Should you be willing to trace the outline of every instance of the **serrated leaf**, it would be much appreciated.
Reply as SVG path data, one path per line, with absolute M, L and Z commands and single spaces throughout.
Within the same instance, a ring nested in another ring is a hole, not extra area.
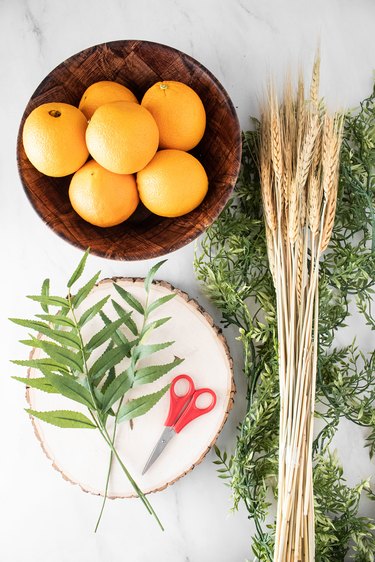
M 77 308 L 89 294 L 95 285 L 100 275 L 100 271 L 99 271 L 82 287 L 81 287 L 77 293 L 72 299 L 72 303 L 74 308 Z
M 35 337 L 30 334 L 30 338 L 32 339 L 26 340 L 27 339 L 21 340 L 18 341 L 24 345 L 30 346 L 35 348 L 39 348 L 42 349 L 42 346 L 41 341 L 39 338 Z
M 120 345 L 111 349 L 107 349 L 97 360 L 91 367 L 89 371 L 89 375 L 94 381 L 101 380 L 105 373 L 113 367 L 122 361 L 125 357 L 129 356 L 132 344 L 130 343 Z
M 71 319 L 66 316 L 55 315 L 45 314 L 37 314 L 36 317 L 40 318 L 40 319 L 55 325 L 58 326 L 75 328 L 75 324 L 74 323 Z
M 121 318 L 115 321 L 114 321 L 109 324 L 104 326 L 101 330 L 92 336 L 92 337 L 86 345 L 87 351 L 91 352 L 98 347 L 107 341 L 118 329 L 123 323 L 123 321 Z
M 80 355 L 66 348 L 53 343 L 42 340 L 38 340 L 38 346 L 52 359 L 69 367 L 75 371 L 83 372 L 83 368 L 82 359 Z
M 26 412 L 35 417 L 58 427 L 65 428 L 76 428 L 95 429 L 96 427 L 85 415 L 79 412 L 67 410 L 43 411 L 36 411 L 32 409 L 26 409 Z
M 169 294 L 162 297 L 153 302 L 147 307 L 147 312 L 146 310 L 147 315 L 151 314 L 153 311 L 167 302 L 172 299 L 177 295 L 173 293 L 174 294 Z
M 136 324 L 132 318 L 131 317 L 132 313 L 127 311 L 121 307 L 121 305 L 114 300 L 112 299 L 111 301 L 113 306 L 119 317 L 123 318 L 124 325 L 136 336 L 138 335 L 138 329 Z
M 41 377 L 35 378 L 24 377 L 12 376 L 13 379 L 18 381 L 26 385 L 26 386 L 30 387 L 49 393 L 57 393 L 57 390 L 49 383 L 45 377 Z
M 65 373 L 69 374 L 69 370 L 64 364 L 54 361 L 49 358 L 43 358 L 39 359 L 19 360 L 12 360 L 11 362 L 18 365 L 35 369 L 42 370 L 50 369 L 51 370 L 56 370 Z
M 167 322 L 172 318 L 170 317 L 166 317 L 158 320 L 156 320 L 146 325 L 143 330 L 141 334 L 141 340 L 142 340 L 146 339 L 151 332 L 161 326 Z
M 131 400 L 125 404 L 122 405 L 119 411 L 118 419 L 119 423 L 126 420 L 130 420 L 145 414 L 156 404 L 169 389 L 170 385 L 167 385 L 159 391 L 152 394 L 147 395 Z
M 148 384 L 157 380 L 164 375 L 183 362 L 185 360 L 175 357 L 174 361 L 167 364 L 148 366 L 137 370 L 134 385 Z
M 104 394 L 108 387 L 115 378 L 116 375 L 114 366 L 109 371 L 108 375 L 106 378 L 104 383 L 102 387 L 102 393 Z
M 145 279 L 144 285 L 146 293 L 149 293 L 151 285 L 157 272 L 159 269 L 167 260 L 162 260 L 153 266 L 149 271 Z
M 75 380 L 74 378 L 68 375 L 58 375 L 51 373 L 45 375 L 47 380 L 58 390 L 60 394 L 82 404 L 90 408 L 94 407 L 93 401 L 89 391 Z
M 136 358 L 137 361 L 150 355 L 173 345 L 174 341 L 170 341 L 170 342 L 159 343 L 146 345 L 140 345 L 137 347 L 137 351 Z
M 112 338 L 114 342 L 118 345 L 120 345 L 123 343 L 128 343 L 129 340 L 127 338 L 120 330 L 118 330 L 112 334 Z M 110 325 L 113 321 L 102 311 L 101 310 L 100 315 L 100 316 L 103 321 L 106 325 Z
M 126 392 L 130 389 L 133 381 L 128 369 L 118 375 L 109 385 L 103 396 L 103 402 L 102 407 L 104 412 L 108 411 L 115 402 L 124 396 Z
M 41 290 L 41 295 L 47 297 L 49 296 L 50 282 L 50 281 L 48 278 L 43 281 L 43 282 Z M 42 310 L 46 313 L 48 313 L 49 312 L 48 305 L 44 304 L 41 304 Z
M 136 310 L 139 314 L 144 315 L 144 308 L 142 304 L 130 293 L 122 287 L 115 283 L 114 282 L 114 286 L 116 290 L 119 294 L 125 301 L 130 306 Z
M 44 305 L 59 307 L 66 309 L 69 309 L 69 303 L 67 299 L 57 296 L 35 295 L 28 295 L 27 298 L 40 303 Z
M 65 346 L 73 347 L 76 349 L 80 349 L 80 343 L 77 337 L 73 332 L 69 331 L 56 330 L 52 329 L 49 325 L 39 321 L 10 318 L 12 322 L 18 325 L 32 329 L 60 343 Z
M 50 329 L 50 327 L 46 324 L 42 322 L 31 320 L 22 319 L 14 318 L 9 318 L 10 321 L 18 325 L 32 329 L 38 332 L 42 329 L 46 328 Z
M 85 252 L 77 267 L 70 278 L 67 284 L 67 288 L 71 288 L 74 283 L 79 279 L 82 274 L 84 270 L 89 253 L 89 247 Z
M 108 300 L 109 299 L 109 295 L 108 295 L 92 306 L 83 313 L 80 318 L 78 322 L 79 326 L 82 327 L 99 313 L 103 310 L 102 309 Z
M 100 408 L 102 404 L 103 394 L 103 393 L 101 389 L 97 387 L 93 387 L 93 392 L 96 399 L 97 404 L 98 404 Z

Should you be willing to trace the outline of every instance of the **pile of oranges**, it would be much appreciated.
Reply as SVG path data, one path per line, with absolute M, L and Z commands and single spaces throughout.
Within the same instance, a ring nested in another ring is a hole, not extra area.
M 64 103 L 46 103 L 33 110 L 25 121 L 23 132 L 23 143 L 28 160 L 44 175 L 59 177 L 74 174 L 69 185 L 69 198 L 74 209 L 83 219 L 96 226 L 107 227 L 119 224 L 128 218 L 136 209 L 140 200 L 152 213 L 166 217 L 176 217 L 188 213 L 199 205 L 207 194 L 208 180 L 202 164 L 188 152 L 198 144 L 203 136 L 206 124 L 206 115 L 202 101 L 193 89 L 181 82 L 171 81 L 158 82 L 148 89 L 140 103 L 131 91 L 119 83 L 107 81 L 93 83 L 84 93 L 78 107 Z

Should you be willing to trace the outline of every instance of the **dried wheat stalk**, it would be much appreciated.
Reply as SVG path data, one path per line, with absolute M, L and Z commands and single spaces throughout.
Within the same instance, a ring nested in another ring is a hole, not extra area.
M 338 169 L 342 124 L 340 116 L 329 116 L 319 98 L 319 54 L 315 60 L 309 100 L 305 100 L 303 78 L 299 76 L 298 89 L 294 95 L 289 77 L 284 88 L 283 101 L 279 103 L 273 86 L 269 87 L 267 103 L 262 109 L 259 154 L 260 172 L 270 267 L 276 289 L 279 345 L 280 417 L 278 497 L 276 536 L 274 562 L 311 562 L 315 559 L 314 546 L 314 518 L 312 476 L 312 447 L 317 355 L 318 319 L 318 285 L 320 256 L 327 247 L 332 232 L 337 198 Z

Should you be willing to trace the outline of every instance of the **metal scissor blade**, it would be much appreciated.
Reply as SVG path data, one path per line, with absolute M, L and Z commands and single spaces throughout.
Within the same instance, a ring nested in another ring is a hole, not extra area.
M 142 475 L 146 473 L 146 472 L 150 467 L 153 464 L 163 451 L 166 446 L 175 434 L 173 427 L 166 427 L 163 432 L 159 440 L 155 446 L 149 458 L 146 463 L 142 472 Z

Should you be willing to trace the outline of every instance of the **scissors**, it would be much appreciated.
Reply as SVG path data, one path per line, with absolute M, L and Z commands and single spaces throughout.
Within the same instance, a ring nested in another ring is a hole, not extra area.
M 161 454 L 171 439 L 182 430 L 185 426 L 198 417 L 211 411 L 216 406 L 216 394 L 211 388 L 204 388 L 196 389 L 192 378 L 185 374 L 174 377 L 170 387 L 170 405 L 168 415 L 164 424 L 165 428 L 144 467 L 142 475 L 145 473 Z M 197 405 L 197 399 L 204 394 L 209 394 L 211 397 L 211 403 L 206 407 L 200 409 Z M 178 395 L 175 390 L 176 385 L 182 380 L 188 383 L 188 391 L 182 395 Z

